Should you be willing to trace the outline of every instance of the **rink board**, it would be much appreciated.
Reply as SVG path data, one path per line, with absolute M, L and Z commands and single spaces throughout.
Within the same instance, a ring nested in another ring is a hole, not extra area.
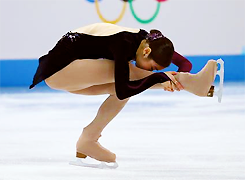
M 27 87 L 31 84 L 33 76 L 35 72 L 38 65 L 38 59 L 29 60 L 19 59 L 17 60 L 0 60 L 0 87 L 17 87 L 21 86 L 23 87 Z M 225 62 L 225 82 L 245 82 L 245 55 L 227 55 L 215 56 L 186 56 L 193 64 L 192 73 L 195 73 L 202 69 L 202 68 L 206 63 L 209 59 L 217 59 L 222 58 Z M 173 70 L 177 72 L 177 67 L 171 63 L 171 66 L 164 70 L 165 71 Z M 38 85 L 41 86 L 46 85 L 43 82 Z

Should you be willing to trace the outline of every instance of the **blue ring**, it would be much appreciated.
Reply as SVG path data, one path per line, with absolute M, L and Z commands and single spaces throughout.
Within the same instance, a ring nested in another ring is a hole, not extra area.
M 86 0 L 89 2 L 94 3 L 96 1 L 94 0 Z M 102 0 L 97 0 L 100 1 Z

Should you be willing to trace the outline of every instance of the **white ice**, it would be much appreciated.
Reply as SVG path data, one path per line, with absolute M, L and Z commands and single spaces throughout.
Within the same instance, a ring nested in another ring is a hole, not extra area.
M 87 96 L 71 94 L 59 91 L 50 91 L 46 89 L 38 88 L 34 90 L 14 89 L 1 89 L 0 100 L 0 180 L 123 180 L 245 180 L 245 84 L 225 84 L 224 93 L 222 103 L 218 103 L 217 98 L 201 98 L 183 91 L 172 93 L 159 90 L 149 90 L 132 98 L 121 113 L 110 123 L 103 133 L 100 143 L 116 154 L 119 167 L 115 170 L 108 170 L 79 167 L 69 165 L 69 161 L 75 157 L 75 145 L 83 127 L 90 123 L 96 114 L 98 108 L 107 96 Z

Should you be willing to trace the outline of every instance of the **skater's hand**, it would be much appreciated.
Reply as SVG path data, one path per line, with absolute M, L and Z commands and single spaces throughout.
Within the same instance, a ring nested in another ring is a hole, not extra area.
M 167 81 L 163 83 L 161 83 L 163 87 L 164 90 L 167 91 L 174 92 L 175 90 L 179 91 L 176 87 L 172 82 L 173 81 Z
M 175 90 L 179 91 L 184 89 L 184 87 L 175 79 L 174 75 L 177 75 L 177 72 L 171 71 L 166 72 L 164 73 L 172 80 L 170 81 L 166 81 L 170 83 L 163 85 L 166 86 L 166 89 L 169 91 L 173 92 Z M 165 90 L 165 88 L 163 89 Z

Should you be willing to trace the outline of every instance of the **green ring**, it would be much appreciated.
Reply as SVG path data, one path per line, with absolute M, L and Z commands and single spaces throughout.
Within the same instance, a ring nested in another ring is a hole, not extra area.
M 151 18 L 144 20 L 138 17 L 134 11 L 133 5 L 132 1 L 134 0 L 128 0 L 128 1 L 130 5 L 130 9 L 132 13 L 132 14 L 137 21 L 143 24 L 146 24 L 151 22 L 155 19 L 158 14 L 160 9 L 160 4 L 162 3 L 158 2 L 157 7 L 157 9 L 153 16 Z

